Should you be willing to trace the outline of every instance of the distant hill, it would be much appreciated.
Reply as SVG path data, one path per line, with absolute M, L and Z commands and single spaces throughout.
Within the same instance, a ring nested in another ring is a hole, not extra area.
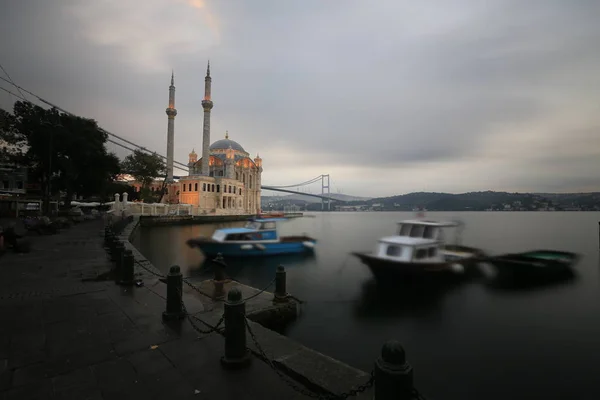
M 517 193 L 485 191 L 456 194 L 437 192 L 416 192 L 394 196 L 373 198 L 353 196 L 341 194 L 331 194 L 330 197 L 345 201 L 338 205 L 349 206 L 354 206 L 358 209 L 365 210 L 393 211 L 409 211 L 422 208 L 432 211 L 523 211 L 562 210 L 583 211 L 600 210 L 600 192 L 584 193 Z M 300 195 L 284 195 L 282 196 L 262 196 L 262 201 L 263 208 L 276 209 L 293 204 L 307 210 L 321 210 L 321 199 L 313 197 Z
M 376 204 L 378 208 L 385 210 L 409 211 L 418 208 L 424 208 L 433 211 L 464 211 L 471 210 L 475 211 L 492 210 L 522 210 L 520 211 L 545 209 L 566 210 L 574 209 L 591 210 L 600 210 L 600 192 L 588 193 L 572 193 L 568 194 L 552 193 L 515 193 L 486 191 L 484 192 L 471 192 L 459 194 L 428 192 L 418 192 L 388 197 L 374 198 L 366 202 L 371 205 Z

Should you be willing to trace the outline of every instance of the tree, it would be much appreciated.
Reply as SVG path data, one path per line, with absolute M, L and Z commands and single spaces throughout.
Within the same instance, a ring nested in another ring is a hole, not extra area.
M 153 197 L 149 192 L 149 185 L 158 177 L 163 177 L 166 173 L 166 167 L 162 158 L 157 155 L 144 152 L 140 150 L 135 150 L 134 152 L 126 157 L 121 164 L 121 168 L 122 172 L 132 175 L 142 186 L 141 191 L 142 199 L 147 199 Z
M 49 211 L 49 201 L 52 194 L 62 190 L 66 193 L 65 204 L 69 206 L 74 194 L 87 195 L 99 194 L 108 182 L 114 181 L 114 176 L 119 173 L 119 162 L 115 155 L 107 152 L 105 145 L 108 135 L 98 127 L 96 121 L 62 113 L 54 108 L 47 110 L 28 102 L 16 102 L 14 106 L 13 118 L 8 142 L 21 150 L 20 162 L 29 167 L 28 180 L 39 180 L 44 194 L 45 209 Z
M 0 162 L 5 163 L 12 163 L 17 162 L 19 157 L 22 156 L 21 146 L 19 146 L 18 134 L 15 130 L 15 120 L 13 115 L 2 109 L 0 109 Z

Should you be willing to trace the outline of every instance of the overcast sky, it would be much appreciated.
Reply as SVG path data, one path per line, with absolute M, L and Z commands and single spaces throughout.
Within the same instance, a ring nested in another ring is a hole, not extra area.
M 390 0 L 365 1 L 345 0 L 264 1 L 222 0 L 0 0 L 0 62 L 17 83 L 74 113 L 96 119 L 105 129 L 165 154 L 168 94 L 171 69 L 175 71 L 176 96 L 175 159 L 185 163 L 192 148 L 201 153 L 203 88 L 207 59 L 211 60 L 213 107 L 211 141 L 224 137 L 225 130 L 250 153 L 263 157 L 263 183 L 274 185 L 295 184 L 326 173 L 331 174 L 332 190 L 356 195 L 381 196 L 417 191 L 463 192 L 481 190 L 534 191 L 600 191 L 600 0 L 502 0 L 490 1 L 454 0 L 422 1 Z M 0 107 L 10 108 L 13 97 L 0 92 Z

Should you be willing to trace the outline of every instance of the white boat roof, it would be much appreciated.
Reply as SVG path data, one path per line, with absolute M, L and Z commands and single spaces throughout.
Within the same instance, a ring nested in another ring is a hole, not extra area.
M 427 226 L 446 227 L 454 227 L 459 225 L 459 223 L 451 221 L 441 221 L 421 220 L 406 220 L 396 223 L 399 224 L 406 224 L 423 225 Z
M 419 237 L 395 236 L 382 237 L 384 238 L 379 239 L 380 242 L 383 242 L 393 244 L 406 245 L 411 246 L 426 245 L 430 245 L 438 243 L 438 241 L 434 239 L 425 238 Z

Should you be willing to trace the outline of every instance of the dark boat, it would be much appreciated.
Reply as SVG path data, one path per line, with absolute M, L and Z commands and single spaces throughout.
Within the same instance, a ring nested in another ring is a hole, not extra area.
M 506 254 L 487 258 L 486 261 L 490 263 L 495 270 L 492 284 L 504 284 L 522 285 L 539 284 L 567 280 L 575 276 L 572 267 L 577 261 L 578 257 L 575 253 L 569 252 L 549 250 L 534 250 L 526 252 Z
M 454 279 L 462 279 L 479 274 L 479 269 L 474 267 L 480 259 L 484 259 L 484 253 L 477 249 L 457 244 L 445 245 L 443 236 L 442 228 L 457 227 L 461 225 L 454 222 L 443 222 L 420 220 L 410 220 L 401 222 L 397 235 L 381 238 L 378 242 L 374 252 L 351 252 L 363 263 L 368 266 L 375 278 L 380 282 L 387 282 L 399 279 L 405 280 L 449 278 Z

